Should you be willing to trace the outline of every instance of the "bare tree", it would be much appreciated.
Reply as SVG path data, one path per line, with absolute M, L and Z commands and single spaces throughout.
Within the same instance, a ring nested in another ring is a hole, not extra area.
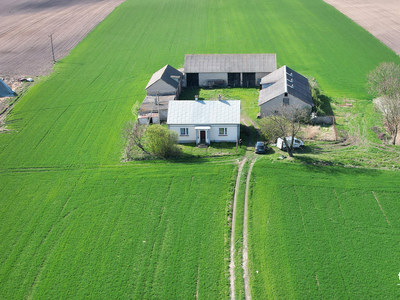
M 310 118 L 308 110 L 304 108 L 291 105 L 284 105 L 271 109 L 271 113 L 265 118 L 266 120 L 261 122 L 261 131 L 263 136 L 271 138 L 282 137 L 285 143 L 288 154 L 291 157 L 293 157 L 293 145 L 294 139 L 297 134 L 301 128 L 301 125 L 309 120 Z M 290 143 L 288 141 L 285 137 L 292 136 Z
M 400 66 L 393 63 L 387 63 L 385 62 L 380 64 L 377 68 L 370 72 L 367 76 L 368 80 L 367 85 L 368 89 L 371 94 L 380 97 L 374 101 L 375 108 L 382 113 L 383 122 L 388 132 L 393 138 L 393 145 L 395 145 L 400 123 Z
M 126 159 L 131 160 L 133 159 L 132 154 L 132 150 L 136 147 L 143 151 L 145 154 L 150 155 L 150 154 L 144 147 L 145 134 L 146 132 L 147 126 L 145 125 L 141 125 L 133 121 L 128 121 L 125 125 L 122 131 L 122 136 L 123 138 L 126 142 L 124 153 Z
M 388 132 L 393 139 L 392 144 L 395 145 L 400 125 L 400 100 L 398 96 L 392 98 L 387 96 L 383 96 L 374 100 L 374 104 L 376 109 L 382 113 L 383 122 Z

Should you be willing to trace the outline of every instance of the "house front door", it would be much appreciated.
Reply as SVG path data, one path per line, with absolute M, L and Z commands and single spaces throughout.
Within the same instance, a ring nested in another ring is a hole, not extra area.
M 203 130 L 201 130 L 200 133 L 200 143 L 201 143 L 205 142 L 206 136 L 206 132 Z

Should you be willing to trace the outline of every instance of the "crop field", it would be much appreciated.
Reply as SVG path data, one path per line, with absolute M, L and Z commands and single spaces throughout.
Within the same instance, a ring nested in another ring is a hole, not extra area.
M 9 131 L 0 137 L 0 298 L 52 299 L 56 298 L 157 299 L 195 298 L 224 299 L 229 295 L 228 253 L 229 229 L 228 216 L 236 170 L 233 161 L 225 158 L 201 159 L 197 162 L 185 163 L 180 162 L 122 163 L 121 129 L 144 98 L 146 85 L 152 74 L 167 63 L 177 68 L 182 67 L 185 53 L 277 53 L 279 65 L 286 64 L 297 71 L 315 77 L 328 97 L 368 98 L 364 87 L 366 73 L 383 61 L 400 61 L 398 56 L 360 27 L 321 0 L 194 1 L 128 0 L 118 7 L 67 56 L 56 64 L 52 74 L 39 80 L 16 105 L 7 119 Z M 394 198 L 397 194 L 396 182 L 380 174 L 372 184 L 382 187 L 374 190 L 395 233 L 396 227 Z M 358 206 L 348 206 L 348 223 L 368 235 L 366 220 L 356 214 Z M 397 256 L 384 249 L 376 255 L 395 268 Z M 357 250 L 353 257 L 359 266 L 373 254 Z M 379 241 L 392 237 L 390 232 L 371 231 Z M 355 197 L 344 185 L 336 191 L 340 197 Z M 259 296 L 266 282 L 254 281 L 254 293 Z M 369 287 L 378 294 L 378 283 L 385 287 L 385 278 L 381 277 Z M 333 253 L 324 261 L 327 265 L 337 263 Z M 361 268 L 367 271 L 374 270 L 371 263 Z M 258 179 L 280 180 L 276 175 Z M 324 275 L 318 272 L 318 279 L 325 284 Z M 367 291 L 367 283 L 360 282 L 360 286 Z M 379 250 L 374 246 L 365 246 L 371 251 Z M 376 215 L 371 224 L 380 224 Z M 393 276 L 386 269 L 382 276 Z M 259 260 L 254 256 L 254 266 L 258 266 Z M 297 281 L 290 285 L 294 290 L 298 285 Z M 250 102 L 242 107 L 251 107 L 254 103 Z M 318 222 L 326 221 L 321 214 Z M 386 204 L 393 210 L 387 213 Z M 299 193 L 306 193 L 300 186 Z M 341 280 L 334 277 L 335 284 Z
M 234 169 L 233 164 L 213 164 L 173 165 L 155 163 L 103 168 L 97 171 L 87 170 L 48 170 L 5 173 L 0 174 L 2 202 L 0 210 L 0 247 L 1 257 L 0 280 L 1 284 L 0 299 L 45 299 L 68 298 L 115 299 L 184 299 L 195 298 L 226 299 L 229 291 L 227 276 L 229 228 L 227 222 L 228 206 L 232 198 Z
M 328 167 L 302 166 L 263 160 L 257 162 L 253 168 L 250 227 L 250 239 L 252 287 L 252 296 L 256 299 L 370 299 L 397 298 L 399 294 L 398 290 L 400 265 L 400 255 L 398 248 L 400 241 L 399 203 L 400 195 L 400 188 L 398 184 L 400 176 L 397 172 Z

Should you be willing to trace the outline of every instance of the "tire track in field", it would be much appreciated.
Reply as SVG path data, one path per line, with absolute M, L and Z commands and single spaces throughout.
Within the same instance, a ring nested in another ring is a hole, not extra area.
M 242 172 L 243 167 L 247 160 L 247 159 L 246 155 L 239 164 L 235 186 L 234 197 L 233 201 L 232 218 L 231 230 L 230 261 L 229 267 L 230 279 L 230 291 L 231 297 L 230 295 L 231 300 L 235 300 L 235 263 L 234 259 L 235 253 L 235 228 L 236 224 L 237 206 L 238 196 L 240 183 Z
M 248 200 L 250 180 L 252 169 L 257 159 L 253 155 L 251 164 L 249 168 L 246 181 L 246 185 L 244 205 L 244 210 L 243 233 L 243 269 L 244 273 L 243 277 L 244 281 L 244 285 L 245 299 L 247 300 L 251 300 L 251 295 L 249 275 L 248 258 L 248 204 Z

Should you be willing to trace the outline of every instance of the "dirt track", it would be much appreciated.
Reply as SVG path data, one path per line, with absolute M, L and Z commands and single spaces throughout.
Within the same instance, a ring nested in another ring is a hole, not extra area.
M 331 5 L 360 25 L 393 50 L 400 56 L 400 0 L 323 0 L 327 3 Z
M 52 66 L 52 55 L 49 35 L 53 32 L 53 40 L 56 61 L 65 56 L 100 22 L 116 7 L 125 0 L 2 0 L 0 7 L 0 76 L 8 76 L 12 77 L 45 75 L 51 72 Z

